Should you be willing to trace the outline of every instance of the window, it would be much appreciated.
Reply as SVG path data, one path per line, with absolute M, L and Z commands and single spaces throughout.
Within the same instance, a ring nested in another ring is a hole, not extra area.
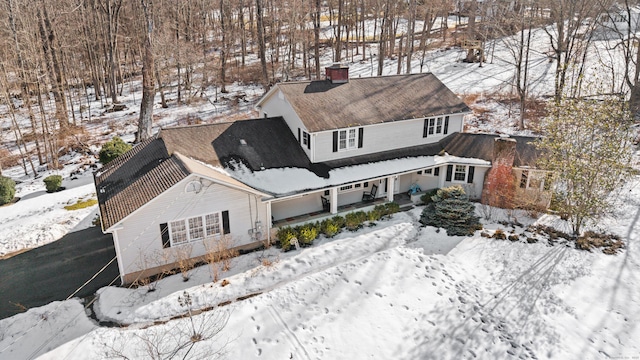
M 362 182 L 360 183 L 355 183 L 347 185 L 342 186 L 338 188 L 339 192 L 347 192 L 364 188 L 366 188 L 369 186 L 369 182 Z
M 333 131 L 333 152 L 344 151 L 350 150 L 363 147 L 363 142 L 364 128 L 360 127 L 361 128 L 351 128 L 340 130 Z
M 522 170 L 519 185 L 521 189 L 526 189 L 549 190 L 551 185 L 552 179 L 552 173 L 540 170 Z
M 346 186 L 341 186 L 339 189 L 339 191 L 344 192 L 342 191 L 347 191 L 353 189 L 353 185 L 344 185 Z
M 340 130 L 339 133 L 339 143 L 338 150 L 348 150 L 353 149 L 357 147 L 357 132 L 355 128 L 354 129 Z
M 466 179 L 467 166 L 465 165 L 455 165 L 454 177 L 454 181 L 460 181 L 464 182 Z
M 302 134 L 302 141 L 303 145 L 304 145 L 308 147 L 310 146 L 310 134 L 305 131 L 303 131 Z
M 187 242 L 187 235 L 185 223 L 182 219 L 178 221 L 174 221 L 170 223 L 170 231 L 171 239 L 174 244 L 181 244 Z
M 202 239 L 204 236 L 203 221 L 203 217 L 196 217 L 188 219 L 189 231 L 189 240 Z
M 436 167 L 435 169 L 434 167 L 433 175 L 435 176 L 439 176 L 440 172 L 440 167 Z
M 219 212 L 205 215 L 193 217 L 186 219 L 173 221 L 169 223 L 169 230 L 171 245 L 173 246 L 182 244 L 193 241 L 201 240 L 208 236 L 220 235 L 222 233 L 221 228 L 221 216 Z
M 437 168 L 431 168 L 425 169 L 419 172 L 419 174 L 421 174 L 424 176 L 439 176 L 439 167 L 435 167 Z
M 217 235 L 221 233 L 220 228 L 220 218 L 219 213 L 215 213 L 213 214 L 209 214 L 205 216 L 206 224 L 206 235 L 208 236 Z
M 446 135 L 448 132 L 449 120 L 449 116 L 444 116 L 446 117 L 428 118 L 424 120 L 423 137 L 427 137 L 433 135 Z

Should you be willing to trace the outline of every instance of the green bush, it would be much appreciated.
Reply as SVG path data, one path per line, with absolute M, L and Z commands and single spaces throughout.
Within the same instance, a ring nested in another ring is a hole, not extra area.
M 52 193 L 57 191 L 61 188 L 62 180 L 62 176 L 60 175 L 50 175 L 43 180 L 45 184 L 47 192 Z
M 339 215 L 336 215 L 331 219 L 334 224 L 340 229 L 344 228 L 346 226 L 346 222 L 345 218 Z
M 303 226 L 298 230 L 298 240 L 300 245 L 307 246 L 311 244 L 318 236 L 318 231 L 314 224 L 307 224 Z
M 385 204 L 384 204 L 386 211 L 386 215 L 389 216 L 400 211 L 400 205 L 394 202 L 390 202 Z
M 276 234 L 276 238 L 278 241 L 276 245 L 284 251 L 288 251 L 291 247 L 291 241 L 296 235 L 295 230 L 290 227 L 285 227 L 279 228 Z
M 434 196 L 437 194 L 438 189 L 432 189 L 423 194 L 420 198 L 421 201 L 425 204 L 429 204 L 433 201 L 432 198 Z
M 13 200 L 15 193 L 15 182 L 11 179 L 7 177 L 0 176 L 0 205 L 3 205 L 9 203 Z
M 113 139 L 105 143 L 99 153 L 99 159 L 104 165 L 131 149 L 133 147 L 129 144 L 125 143 L 122 139 L 118 137 L 114 137 Z
M 335 236 L 336 234 L 340 232 L 340 227 L 334 223 L 332 219 L 324 219 L 320 225 L 320 232 L 326 236 L 327 238 L 331 238 Z
M 438 190 L 436 195 L 432 197 L 433 202 L 426 206 L 421 215 L 420 222 L 425 225 L 445 228 L 449 236 L 461 236 L 473 234 L 474 231 L 482 228 L 478 217 L 475 216 L 475 206 L 470 202 L 468 197 L 461 186 L 452 186 Z
M 358 211 L 356 212 L 348 213 L 345 217 L 345 227 L 351 231 L 355 231 L 362 227 L 363 223 L 368 220 L 368 214 L 362 211 Z
M 382 212 L 377 207 L 367 213 L 368 220 L 371 221 L 377 221 L 382 218 Z

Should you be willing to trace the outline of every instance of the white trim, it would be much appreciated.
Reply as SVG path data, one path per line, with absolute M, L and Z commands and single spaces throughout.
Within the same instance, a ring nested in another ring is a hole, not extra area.
M 451 181 L 453 183 L 467 183 L 469 171 L 469 165 L 457 164 L 451 164 L 453 165 Z M 457 167 L 464 167 L 464 177 L 462 180 L 458 180 L 454 177 L 456 177 L 456 173 L 460 173 L 462 172 L 457 172 Z
M 171 247 L 175 247 L 184 245 L 195 242 L 204 240 L 211 237 L 221 236 L 224 233 L 222 216 L 222 211 L 190 216 L 186 218 L 176 219 L 167 221 L 167 229 Z M 174 243 L 173 224 L 179 222 L 184 224 L 185 241 L 178 243 Z M 197 219 L 199 217 L 202 221 L 201 228 L 203 237 L 191 238 L 191 227 L 189 223 L 190 219 Z M 207 225 L 206 217 L 210 215 L 217 215 L 218 219 L 218 233 L 207 234 Z

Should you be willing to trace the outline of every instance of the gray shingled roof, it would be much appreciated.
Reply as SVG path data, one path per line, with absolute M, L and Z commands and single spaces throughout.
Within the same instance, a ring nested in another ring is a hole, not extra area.
M 386 122 L 391 122 L 437 115 L 470 112 L 466 104 L 431 73 L 363 78 L 353 78 L 342 84 L 333 84 L 328 80 L 279 83 L 276 87 L 281 90 L 309 132 L 314 132 Z
M 162 139 L 152 138 L 137 145 L 133 149 L 114 160 L 98 171 L 94 176 L 100 210 L 103 229 L 107 229 L 184 178 L 189 174 L 180 161 L 168 156 Z

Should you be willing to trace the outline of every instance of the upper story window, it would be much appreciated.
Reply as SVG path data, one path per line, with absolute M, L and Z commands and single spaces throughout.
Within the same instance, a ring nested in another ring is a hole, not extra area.
M 345 151 L 363 147 L 363 136 L 364 132 L 363 128 L 348 128 L 350 129 L 338 130 L 333 132 L 333 152 L 341 151 Z
M 357 134 L 356 129 L 348 129 L 344 130 L 339 130 L 339 139 L 338 150 L 342 151 L 343 150 L 347 150 L 351 149 L 356 148 L 357 140 Z
M 444 135 L 448 134 L 449 120 L 449 115 L 444 117 L 428 118 L 424 120 L 423 133 L 423 137 L 427 137 L 437 135 Z

